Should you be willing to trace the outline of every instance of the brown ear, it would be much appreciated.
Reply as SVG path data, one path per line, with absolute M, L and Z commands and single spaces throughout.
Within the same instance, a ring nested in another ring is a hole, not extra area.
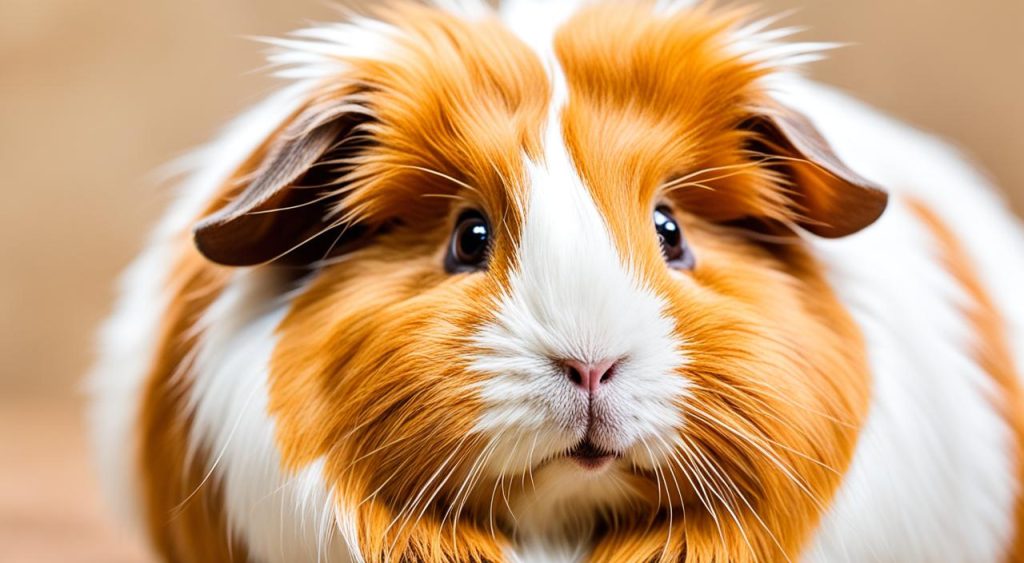
M 353 126 L 350 116 L 333 112 L 316 112 L 308 110 L 290 125 L 279 130 L 256 154 L 264 154 L 252 172 L 240 171 L 249 183 L 224 206 L 199 222 L 193 229 L 194 241 L 199 251 L 211 261 L 227 266 L 246 266 L 275 261 L 295 263 L 317 258 L 316 254 L 326 252 L 325 240 L 332 246 L 338 244 L 344 228 L 329 217 L 330 205 L 337 202 L 336 191 L 338 186 L 330 186 L 329 170 L 320 170 L 319 175 L 312 172 L 319 161 L 336 159 L 335 151 Z
M 797 224 L 811 233 L 828 238 L 837 238 L 852 234 L 866 227 L 879 218 L 887 205 L 888 195 L 880 187 L 856 173 L 837 157 L 828 143 L 806 117 L 791 109 L 776 105 L 765 110 L 756 118 L 747 123 L 756 136 L 755 144 L 758 151 L 767 157 L 767 163 L 780 172 L 790 181 L 794 209 L 798 217 Z

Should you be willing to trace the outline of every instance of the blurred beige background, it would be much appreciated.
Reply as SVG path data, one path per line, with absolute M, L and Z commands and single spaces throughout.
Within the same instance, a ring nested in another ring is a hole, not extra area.
M 0 561 L 139 561 L 142 551 L 105 517 L 93 485 L 82 429 L 78 387 L 90 358 L 94 328 L 110 306 L 113 278 L 136 251 L 169 194 L 155 186 L 154 170 L 212 135 L 227 118 L 270 91 L 274 83 L 259 73 L 262 47 L 242 37 L 277 34 L 337 14 L 327 0 L 0 0 L 0 319 Z M 1019 210 L 1024 209 L 1024 11 L 1022 0 L 860 0 L 856 2 L 813 0 L 765 0 L 766 13 L 799 7 L 785 22 L 810 27 L 804 38 L 854 43 L 812 67 L 812 75 L 846 89 L 892 113 L 955 141 L 997 180 Z

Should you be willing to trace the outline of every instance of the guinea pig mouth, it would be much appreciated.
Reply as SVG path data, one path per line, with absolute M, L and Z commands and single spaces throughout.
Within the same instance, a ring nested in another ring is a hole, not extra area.
M 568 458 L 587 470 L 595 470 L 600 469 L 610 464 L 614 459 L 618 457 L 617 453 L 605 450 L 592 443 L 589 438 L 586 438 L 564 454 Z

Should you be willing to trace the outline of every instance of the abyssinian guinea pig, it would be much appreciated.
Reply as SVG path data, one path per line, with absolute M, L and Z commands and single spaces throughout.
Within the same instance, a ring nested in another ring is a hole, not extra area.
M 240 118 L 207 151 L 148 246 L 127 274 L 92 386 L 94 434 L 107 486 L 165 561 L 399 561 L 980 562 L 1018 560 L 1024 555 L 1024 414 L 1019 362 L 1024 345 L 1024 235 L 984 179 L 950 149 L 796 73 L 826 45 L 786 41 L 791 31 L 743 11 L 677 2 L 507 2 L 499 8 L 467 0 L 431 4 L 391 3 L 342 23 L 314 27 L 277 42 L 272 61 L 290 85 Z

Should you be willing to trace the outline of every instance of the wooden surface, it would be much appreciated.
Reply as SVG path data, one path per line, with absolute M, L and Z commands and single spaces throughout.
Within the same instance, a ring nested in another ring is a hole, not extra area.
M 151 561 L 135 536 L 114 521 L 99 494 L 86 441 L 81 406 L 72 400 L 44 398 L 13 401 L 0 398 L 0 561 L 7 563 L 60 563 L 75 562 L 122 563 Z

